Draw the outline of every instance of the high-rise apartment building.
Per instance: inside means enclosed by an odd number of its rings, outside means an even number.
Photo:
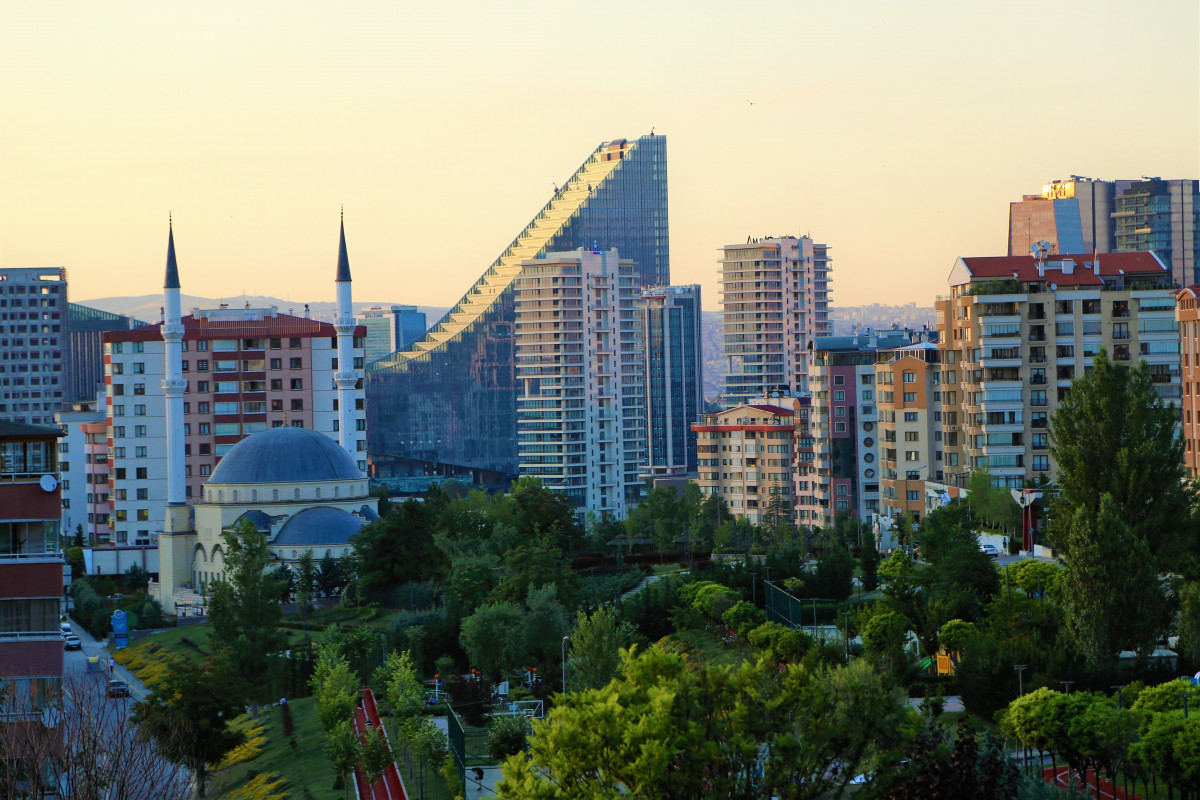
[[[635,309],[638,293],[632,260],[620,259],[618,251],[580,251],[548,253],[526,262],[514,283],[515,326],[514,337],[517,382],[517,444],[520,474],[538,477],[550,490],[562,493],[578,509],[625,517],[627,494],[637,492],[639,464],[644,461],[645,431],[636,424],[644,415],[644,399],[634,404],[635,412],[627,415],[628,398],[642,398],[640,330],[625,323]]]
[[[273,427],[289,426],[313,429],[339,441],[348,435],[360,470],[367,471],[364,401],[360,378],[350,378],[353,408],[340,408],[338,382],[363,369],[363,329],[353,325],[353,317],[340,317],[337,325],[281,313],[275,308],[222,308],[195,310],[180,320],[183,456],[183,498],[188,504],[200,498],[200,488],[223,456],[247,435]],[[168,379],[163,325],[159,324],[139,329],[105,334],[107,410],[109,442],[111,531],[115,544],[150,544],[166,513],[168,480],[168,406],[164,383]],[[340,365],[339,330],[353,330],[353,346],[349,350],[351,363]],[[355,430],[343,432],[341,420],[349,413]],[[169,261],[175,264],[172,234]]]
[[[809,524],[826,528],[833,525],[837,516],[848,515],[866,522],[879,513],[880,489],[880,466],[877,462],[879,432],[875,378],[875,366],[880,350],[890,350],[912,343],[922,335],[918,332],[897,329],[844,336],[818,337],[810,343],[811,357],[808,379],[812,394],[810,424],[813,446],[811,478],[815,517]]]
[[[810,236],[750,239],[744,244],[725,245],[721,265],[721,286],[726,374],[722,397],[727,406],[739,405],[785,387],[794,394],[807,392],[808,344],[813,338],[833,333],[829,318],[830,286],[830,262],[827,245],[814,243]]]
[[[54,734],[55,709],[61,709],[64,661],[63,642],[59,628],[63,594],[63,551],[60,536],[61,497],[58,482],[56,453],[60,430],[0,420],[0,683],[3,687],[3,704],[0,708],[0,740],[5,742],[7,767],[27,747],[38,753],[46,753],[42,743]],[[41,772],[48,764],[30,765],[25,768]]]
[[[1184,461],[1190,475],[1194,477],[1200,475],[1200,304],[1196,301],[1200,294],[1200,284],[1176,292],[1176,306],[1175,315],[1179,328],[1179,338],[1181,377],[1182,432],[1184,441]]]
[[[940,336],[943,450],[943,468],[947,483],[965,487],[973,470],[987,468],[997,486],[1018,488],[1038,474],[1054,475],[1056,469],[1049,451],[1049,418],[1058,402],[1067,395],[1072,380],[1090,369],[1092,359],[1102,346],[1114,362],[1127,365],[1145,359],[1162,398],[1178,405],[1181,396],[1179,344],[1171,270],[1151,252],[1100,254],[958,258],[950,274],[950,297],[937,302],[937,327]]]
[[[794,416],[799,403],[797,398],[783,397],[762,399],[715,413],[703,414],[693,428],[697,432],[699,469],[697,482],[702,493],[722,495],[732,514],[760,524],[773,501],[789,514],[795,506],[794,460],[795,436]]]
[[[1074,176],[1067,180],[1056,180],[1043,186],[1041,194],[1024,196],[1021,201],[1010,204],[1008,256],[1029,256],[1041,241],[1046,243],[1049,254],[1153,251],[1167,265],[1178,285],[1189,285],[1200,280],[1200,216],[1200,181],[1151,179],[1107,181]]]
[[[697,471],[696,434],[692,427],[703,409],[701,335],[701,290],[699,285],[646,288],[641,294],[642,327],[645,331],[646,411],[648,450],[644,473],[647,477],[684,476]]]
[[[0,419],[35,425],[53,425],[55,414],[62,406],[66,389],[64,374],[64,349],[67,342],[67,271],[62,268],[0,268]]]
[[[925,481],[942,482],[944,477],[942,443],[940,365],[938,346],[923,338],[919,342],[879,352],[875,368],[875,398],[878,418],[877,450],[879,465],[881,515],[890,518],[903,511],[911,522],[919,522],[925,511]]]
[[[516,382],[514,364],[514,282],[525,263],[540,253],[572,251],[581,248],[617,251],[636,265],[634,282],[638,287],[669,284],[669,260],[665,137],[650,135],[634,140],[618,139],[598,146],[445,317],[408,350],[376,363],[367,376],[370,453],[377,476],[421,475],[433,471],[453,473],[483,484],[505,485],[518,472]]]

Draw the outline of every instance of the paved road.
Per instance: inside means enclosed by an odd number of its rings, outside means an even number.
[[[102,643],[98,642],[84,629],[72,620],[71,625],[73,633],[79,637],[84,645],[81,651],[65,651],[64,678],[73,677],[82,678],[89,675],[90,657],[96,657],[95,667],[106,679],[115,678],[123,680],[129,685],[131,697],[136,701],[144,700],[149,692],[130,670],[118,664],[110,668],[110,653]]]

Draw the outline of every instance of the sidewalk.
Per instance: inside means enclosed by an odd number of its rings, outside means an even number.
[[[136,701],[143,701],[150,692],[132,672],[120,664],[116,664],[114,669],[110,668],[109,664],[112,654],[107,648],[106,643],[102,644],[96,640],[81,626],[75,620],[70,619],[72,630],[82,641],[84,654],[89,657],[98,657],[100,672],[109,679],[115,678],[125,681],[129,687],[131,698]]]

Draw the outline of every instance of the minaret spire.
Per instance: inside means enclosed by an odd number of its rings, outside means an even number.
[[[360,377],[354,367],[354,338],[355,321],[352,302],[351,279],[344,226],[344,207],[341,215],[337,271],[335,279],[337,306],[336,330],[338,367],[334,379],[337,391],[338,413],[338,443],[358,461],[359,457],[355,440],[357,412],[355,391]]]
[[[173,221],[172,216],[169,211],[169,232],[168,249],[164,285],[164,289],[179,289],[180,285],[173,238]]]

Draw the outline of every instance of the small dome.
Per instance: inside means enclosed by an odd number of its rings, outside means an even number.
[[[362,480],[363,476],[352,457],[336,441],[325,435],[308,429],[291,427],[279,427],[255,433],[236,444],[221,460],[206,483],[211,484],[257,484],[326,481]]]
[[[270,544],[274,546],[295,546],[340,545],[348,544],[351,537],[357,534],[363,524],[362,520],[343,510],[333,507],[314,507],[306,509],[291,517],[283,526]]]

